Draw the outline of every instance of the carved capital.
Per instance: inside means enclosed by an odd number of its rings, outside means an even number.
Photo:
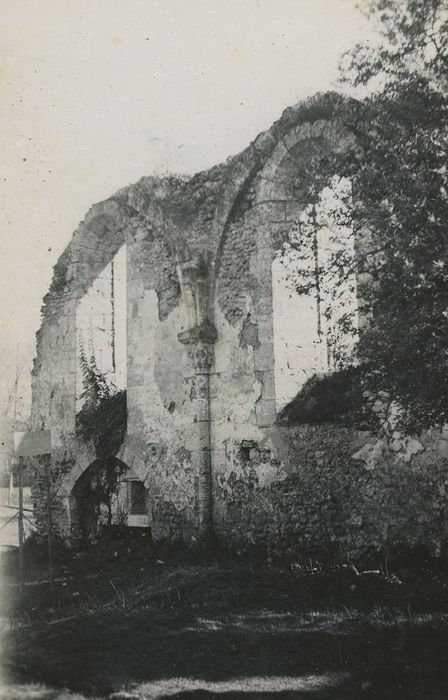
[[[178,334],[178,338],[180,342],[187,346],[189,356],[197,373],[208,373],[213,365],[214,357],[214,345],[217,335],[214,325],[209,322],[207,322],[193,328]]]
[[[203,370],[200,375],[193,378],[194,386],[194,398],[199,399],[208,399],[209,387],[207,377],[205,372]]]
[[[196,371],[205,373],[209,372],[213,364],[214,358],[214,352],[213,345],[201,341],[190,348],[189,353],[191,359],[194,365]]]
[[[208,321],[207,322],[178,334],[179,341],[185,345],[190,346],[196,345],[201,343],[213,345],[217,337],[215,326]]]

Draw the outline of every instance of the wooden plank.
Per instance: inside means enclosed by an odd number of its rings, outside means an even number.
[[[51,430],[34,430],[36,431],[20,432],[14,432],[14,442],[15,454],[19,457],[31,457],[51,453]]]

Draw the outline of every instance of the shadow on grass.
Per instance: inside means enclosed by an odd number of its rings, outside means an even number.
[[[54,687],[66,687],[85,693],[120,698],[184,697],[193,698],[207,697],[246,698],[263,696],[353,698],[359,693],[384,698],[445,698],[447,693],[436,695],[448,687],[448,623],[445,616],[387,622],[369,618],[321,616],[320,621],[300,616],[263,614],[200,618],[185,614],[158,616],[150,611],[126,612],[110,611],[49,625],[42,629],[30,628],[15,631],[7,636],[4,664],[12,681],[40,681]],[[297,681],[316,676],[339,680],[316,687],[300,687]],[[195,679],[189,686],[168,691],[168,683],[180,678]],[[262,678],[264,683],[253,690],[248,679]],[[121,689],[142,687],[128,695],[120,695]],[[153,694],[162,680],[165,684],[163,694]]]
[[[21,589],[12,574],[6,579],[7,597],[3,612],[11,631],[3,631],[3,664],[11,685],[0,700],[74,700],[77,696],[58,689],[67,688],[83,697],[106,697],[115,700],[148,700],[152,698],[266,698],[273,697],[346,699],[364,697],[385,700],[445,700],[448,695],[448,593],[442,573],[402,582],[385,576],[359,576],[350,566],[336,572],[312,574],[227,562],[184,562],[154,559],[127,563],[76,559],[60,569],[53,586],[38,572]],[[41,690],[26,694],[35,682],[41,683]]]

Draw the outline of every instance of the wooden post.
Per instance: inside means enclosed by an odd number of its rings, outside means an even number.
[[[24,541],[23,520],[23,456],[18,456],[18,486],[19,492],[18,515],[18,532],[19,554],[19,579],[20,585],[22,588],[24,573],[24,558],[23,545]],[[19,356],[19,346],[17,343],[16,358],[15,394],[14,407],[14,430],[16,430],[17,404]]]
[[[18,515],[18,529],[19,551],[19,577],[20,585],[23,585],[24,567],[24,558],[23,545],[24,541],[23,520],[23,457],[18,456],[18,484],[19,492]]]
[[[45,457],[46,489],[47,520],[48,549],[49,567],[49,572],[51,584],[53,584],[53,534],[52,511],[51,495],[50,472],[50,457],[46,454]]]
[[[112,259],[111,266],[111,340],[112,362],[112,370],[114,374],[116,371],[116,358],[115,335],[115,277],[114,262]]]
[[[23,457],[37,457],[40,455],[51,455],[51,432],[48,430],[35,430],[26,432],[14,432],[14,441],[15,453],[18,459],[18,474],[19,496],[18,519],[19,555],[19,571],[20,581],[23,582],[24,566],[24,555],[23,546],[24,540],[23,517]],[[52,569],[52,534],[51,507],[49,495],[49,473],[47,469],[47,508],[49,512],[49,546],[51,563],[50,564]]]
[[[8,499],[8,505],[12,506],[13,505],[14,505],[13,501],[14,485],[14,481],[13,472],[11,469],[10,474],[9,482]]]

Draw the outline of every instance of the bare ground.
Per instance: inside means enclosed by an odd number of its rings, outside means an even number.
[[[348,566],[322,571],[317,566],[271,567],[208,557],[187,558],[160,552],[136,561],[88,559],[67,561],[65,567],[58,568],[53,586],[46,578],[45,568],[37,566],[21,590],[11,560],[4,569],[3,612],[3,700],[23,698],[37,700],[87,697],[123,699],[180,698],[356,698],[439,700],[448,698],[448,591],[443,571],[428,570],[406,574],[361,573]]]

